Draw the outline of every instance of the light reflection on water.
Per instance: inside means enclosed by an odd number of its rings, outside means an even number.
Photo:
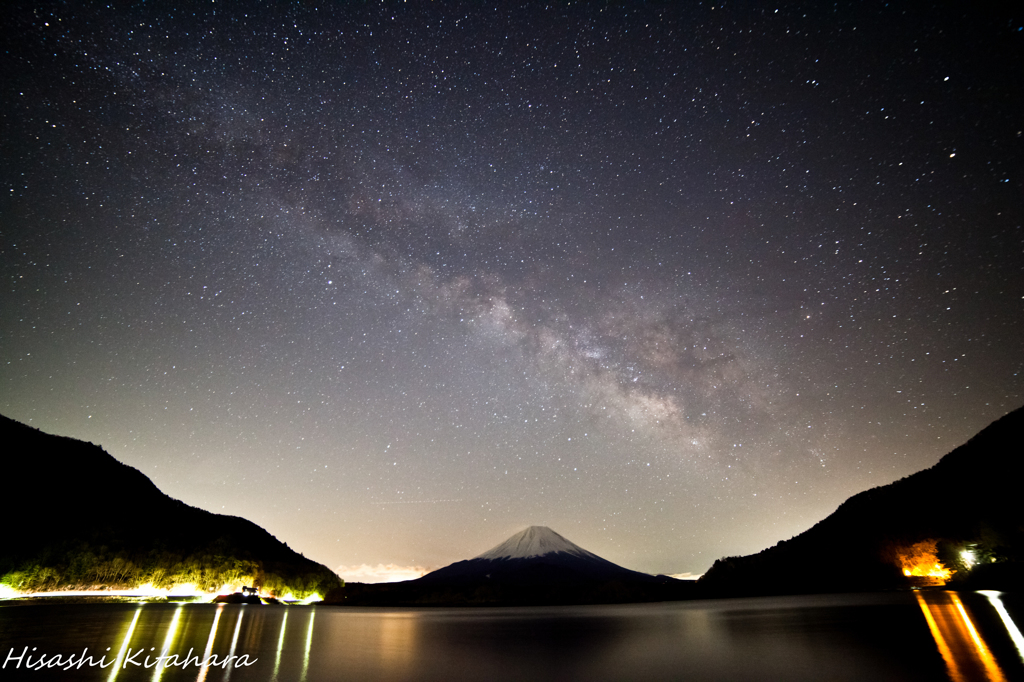
[[[284,641],[289,611],[290,610],[286,610],[282,617],[274,660],[273,674],[270,678],[272,682],[277,682],[280,669],[281,659],[284,647]]]
[[[0,679],[192,682],[250,681],[313,682],[340,680],[840,680],[999,680],[1024,678],[1024,669],[1007,623],[1019,623],[1022,603],[1014,597],[934,592],[790,597],[611,606],[489,609],[362,609],[316,606],[50,604],[0,607],[0,663],[28,648],[30,657],[79,654],[87,647],[90,655],[119,663],[107,668],[17,670],[9,662]],[[193,662],[186,667],[144,667],[145,655],[154,658],[165,652]],[[218,664],[230,656],[245,657],[243,667],[197,666],[213,656]]]
[[[142,613],[142,608],[141,606],[136,609],[130,624],[124,637],[116,659],[114,663],[111,667],[109,682],[115,682],[116,679],[125,657],[134,633],[135,628]],[[100,667],[103,665],[101,660]]]
[[[978,592],[989,600],[999,616],[1011,639],[1022,663],[1024,663],[1024,637],[1017,625],[1013,620],[1001,598],[1002,593],[998,591],[983,590]]]
[[[958,594],[954,592],[917,592],[916,598],[946,666],[949,677],[954,682],[964,682],[975,679],[991,680],[991,682],[1005,682],[1006,678],[988,646],[980,635]]]
[[[308,623],[306,637],[306,641],[303,653],[303,661],[302,672],[300,678],[300,682],[306,682],[309,667],[312,641],[313,636],[314,624],[316,613],[315,609],[310,609],[308,617]]]
[[[174,612],[172,620],[164,639],[163,645],[160,649],[161,654],[165,655],[169,652],[174,652],[175,637],[178,633],[178,629],[184,605],[178,605]],[[168,669],[160,664],[153,667],[153,673],[152,682],[159,682],[163,674]]]
[[[206,646],[203,655],[202,660],[209,660],[213,650],[213,646],[215,639],[219,621],[224,609],[224,604],[220,604],[217,608],[209,633]],[[204,682],[209,671],[209,667],[202,667],[197,678],[197,682]]]

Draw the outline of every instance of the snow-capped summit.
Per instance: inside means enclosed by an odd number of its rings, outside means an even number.
[[[624,568],[580,547],[549,528],[542,526],[531,526],[514,535],[492,549],[469,560],[457,561],[414,580],[381,586],[368,586],[369,592],[353,591],[347,598],[349,604],[382,605],[524,605],[610,603],[633,601],[653,601],[682,598],[693,585],[664,576],[654,576]]]
[[[568,540],[556,532],[545,526],[530,526],[488,551],[479,555],[475,559],[497,560],[502,559],[514,559],[535,557],[555,553],[564,553],[586,558],[597,558],[596,556]]]
[[[492,549],[470,560],[460,561],[423,576],[415,582],[422,584],[456,584],[464,586],[470,584],[545,585],[614,580],[633,582],[655,581],[656,577],[623,568],[580,547],[549,528],[542,526],[530,526]]]

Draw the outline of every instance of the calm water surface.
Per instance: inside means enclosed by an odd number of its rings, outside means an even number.
[[[219,681],[279,680],[285,682],[352,680],[859,680],[1024,680],[1024,641],[1019,641],[1024,605],[1016,596],[934,592],[743,599],[636,605],[485,609],[358,609],[331,607],[211,605],[201,604],[14,604],[0,609],[0,680]],[[79,668],[26,670],[42,656],[48,663],[80,660],[83,649],[97,662],[121,661],[105,668],[86,663]],[[199,659],[220,662],[229,656],[246,665],[197,667]],[[162,651],[176,656],[169,668],[153,664]]]

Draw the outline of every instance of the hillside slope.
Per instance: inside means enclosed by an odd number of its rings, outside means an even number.
[[[266,590],[282,594],[291,590],[297,597],[313,593],[323,595],[341,584],[335,573],[294,551],[257,525],[243,518],[214,514],[188,505],[163,493],[143,473],[116,460],[97,445],[45,433],[0,415],[0,439],[7,451],[3,483],[8,490],[20,489],[28,495],[0,495],[0,511],[5,522],[4,542],[0,546],[0,583],[22,590],[111,587],[129,588],[152,581],[157,586],[191,582],[203,589],[218,589],[225,583],[259,584]]]
[[[1024,456],[1024,407],[999,419],[961,446],[944,456],[936,465],[888,485],[866,491],[847,499],[834,513],[800,535],[751,556],[719,559],[699,582],[702,591],[710,595],[746,595],[900,588],[929,580],[905,575],[916,559],[930,555],[953,572],[952,581],[970,581],[972,585],[1005,583],[1018,573],[1024,545],[1024,506],[1020,501],[1020,485],[1016,467]]]

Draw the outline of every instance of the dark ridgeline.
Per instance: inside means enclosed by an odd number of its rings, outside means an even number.
[[[802,534],[751,556],[719,559],[697,584],[706,596],[731,596],[853,591],[904,588],[912,584],[900,569],[900,555],[917,542],[935,541],[937,558],[948,568],[956,569],[951,585],[967,588],[1018,589],[1024,573],[1024,505],[1018,465],[1024,460],[1024,412],[1023,407],[999,419],[931,467],[893,483],[857,494],[841,504],[837,511]],[[965,564],[960,550],[972,548],[978,562],[973,568]]]
[[[655,576],[626,569],[581,548],[546,527],[531,526],[493,549],[475,558],[454,563],[415,580],[396,583],[368,585],[350,583],[329,601],[347,605],[410,605],[455,606],[587,604],[656,601],[688,598],[693,595],[693,583],[664,576]]]
[[[720,559],[697,584],[631,571],[591,554],[547,528],[533,526],[473,560],[457,562],[414,581],[376,585],[352,584],[343,587],[334,573],[298,554],[249,521],[196,509],[161,493],[147,477],[90,443],[49,435],[0,416],[0,435],[7,451],[4,482],[9,493],[0,497],[6,532],[0,548],[0,579],[18,588],[48,589],[67,587],[132,586],[155,576],[218,587],[223,576],[255,573],[264,586],[327,594],[329,603],[349,605],[532,605],[639,602],[705,597],[832,592],[906,588],[913,584],[900,569],[912,546],[931,542],[936,558],[955,571],[952,584],[968,588],[1016,589],[1024,575],[1024,514],[1016,465],[1024,456],[1024,408],[998,420],[930,468],[893,483],[855,495],[808,531],[752,556]],[[972,549],[978,563],[969,567],[959,552]]]
[[[45,590],[101,586],[130,588],[154,579],[156,583],[193,582],[203,588],[218,588],[225,582],[248,575],[268,590],[292,590],[295,594],[326,593],[341,586],[339,578],[327,568],[295,552],[256,524],[238,517],[214,514],[188,505],[161,492],[143,473],[114,459],[99,446],[70,438],[53,436],[0,415],[0,440],[4,445],[4,494],[0,496],[0,508],[5,528],[0,550],[0,580],[20,589]]]

